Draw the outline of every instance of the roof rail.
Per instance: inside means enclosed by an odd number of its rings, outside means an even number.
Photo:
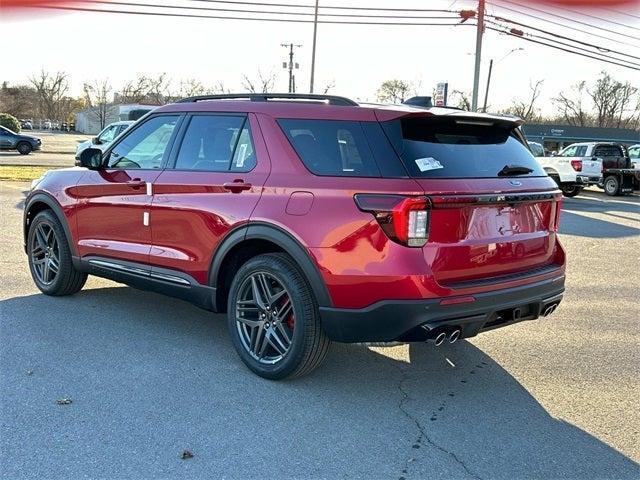
[[[358,103],[345,97],[331,95],[309,94],[281,93],[241,93],[237,94],[222,94],[195,96],[190,97],[179,100],[177,103],[187,103],[212,100],[248,100],[256,102],[266,102],[272,99],[277,100],[290,100],[294,101],[301,100],[306,100],[326,102],[330,105],[351,106],[359,106]]]

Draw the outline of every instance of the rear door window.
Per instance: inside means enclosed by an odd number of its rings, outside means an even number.
[[[293,119],[281,119],[277,121],[296,152],[306,167],[314,174],[328,176],[380,177],[381,174],[360,122],[348,121]]]
[[[216,172],[224,172],[229,170],[238,140],[246,120],[246,116],[210,115],[193,115],[189,122],[177,156],[174,169],[179,170],[198,170]],[[245,153],[242,162],[235,160],[243,167],[249,163],[245,161],[249,155],[253,153],[252,148],[248,152],[246,144],[250,144],[250,137],[245,143],[243,148]],[[238,171],[248,171],[242,169]]]
[[[528,148],[515,136],[512,123],[503,121],[478,121],[437,117],[418,116],[420,117],[409,117],[382,123],[384,129],[411,176],[417,178],[494,178],[506,166],[516,166],[530,169],[531,173],[517,176],[545,176],[545,173]]]

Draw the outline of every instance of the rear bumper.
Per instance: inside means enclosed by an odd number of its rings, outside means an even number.
[[[426,339],[428,330],[461,328],[463,338],[474,336],[481,332],[523,321],[537,319],[548,306],[559,304],[563,297],[565,277],[564,275],[520,287],[498,290],[492,292],[473,295],[474,301],[463,303],[442,305],[440,299],[382,301],[362,309],[345,309],[326,307],[320,307],[321,318],[324,330],[332,340],[346,343],[361,342],[417,341]]]
[[[601,183],[603,177],[599,176],[593,176],[577,175],[576,178],[576,183],[582,185],[593,185]]]

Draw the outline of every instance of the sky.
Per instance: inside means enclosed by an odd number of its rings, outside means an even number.
[[[70,76],[72,94],[80,95],[83,81],[108,78],[116,91],[127,81],[141,74],[152,75],[165,72],[178,83],[180,79],[194,78],[206,85],[222,84],[231,91],[241,91],[242,74],[255,79],[259,72],[276,74],[276,91],[287,91],[288,75],[281,63],[287,60],[287,51],[280,43],[303,44],[296,51],[295,61],[301,65],[296,72],[297,91],[308,91],[312,40],[312,24],[159,17],[104,13],[68,12],[34,9],[18,15],[0,11],[0,40],[18,50],[10,56],[21,61],[0,64],[0,80],[22,83],[39,70],[67,72]],[[330,92],[361,100],[375,100],[375,91],[384,80],[397,78],[416,83],[418,93],[430,95],[437,82],[448,81],[450,90],[472,91],[476,28],[469,26],[450,27],[367,25],[338,25],[320,24],[318,30],[315,90],[321,90],[328,84],[336,84]],[[495,58],[489,101],[494,110],[507,106],[515,98],[528,97],[530,81],[544,80],[539,104],[546,115],[555,113],[550,99],[579,81],[593,82],[603,69],[616,78],[640,86],[640,72],[555,50],[487,30],[484,39],[481,76],[481,103],[484,97],[489,60]],[[490,1],[487,12],[570,37],[620,50],[640,58],[640,7],[618,7],[619,13],[609,10],[570,11],[543,7],[550,12],[592,24],[595,28],[573,23],[574,28],[564,28],[544,21],[570,22],[524,8],[513,2]],[[377,7],[474,9],[476,2],[444,0],[347,0],[321,0],[321,4]],[[164,4],[226,6],[194,0],[165,0]],[[580,33],[581,29],[616,40],[611,41]],[[288,0],[284,2],[308,5],[313,1]],[[537,18],[522,15],[505,8],[526,12]],[[513,0],[525,5],[525,0]]]

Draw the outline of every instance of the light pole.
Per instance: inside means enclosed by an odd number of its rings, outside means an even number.
[[[485,96],[483,110],[486,114],[487,107],[488,97],[491,79],[494,60],[492,58],[490,61],[487,82]],[[519,48],[515,48],[510,51],[499,60],[495,63],[499,63],[511,54],[515,52],[524,50],[524,48],[520,47]]]

